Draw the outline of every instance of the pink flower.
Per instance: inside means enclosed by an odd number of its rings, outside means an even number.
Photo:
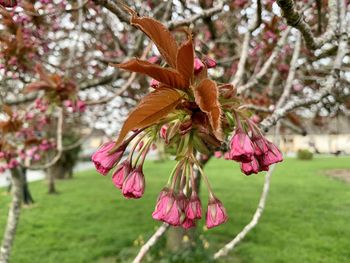
[[[76,106],[76,110],[81,113],[85,112],[86,110],[86,105],[84,101],[78,100],[77,99]]]
[[[149,62],[153,64],[155,64],[159,62],[160,60],[161,59],[157,56],[153,56],[149,58],[148,61]]]
[[[135,169],[128,175],[127,175],[125,179],[122,187],[122,191],[123,195],[127,198],[134,198],[136,199],[141,198],[144,192],[145,188],[145,179],[142,171],[142,167],[140,166]]]
[[[65,100],[63,103],[65,107],[71,107],[69,108],[73,107],[73,101],[71,100]]]
[[[185,211],[186,213],[186,218],[193,220],[196,219],[201,219],[202,215],[201,202],[196,192],[192,192],[191,198],[187,204]]]
[[[244,174],[249,175],[253,174],[251,173],[257,174],[260,170],[260,166],[258,161],[254,156],[252,160],[253,161],[246,163],[241,163],[241,170]]]
[[[160,82],[154,79],[152,79],[150,85],[152,88],[157,89],[158,88],[160,83],[158,83]]]
[[[209,229],[224,223],[227,221],[228,217],[226,211],[221,202],[217,198],[213,197],[209,200],[208,207],[206,218],[206,224]]]
[[[259,156],[267,153],[269,149],[268,150],[267,141],[262,135],[257,135],[259,136],[253,136],[252,140],[254,149],[254,154]]]
[[[112,142],[108,142],[102,145],[92,156],[92,160],[98,172],[102,174],[103,175],[105,175],[119,162],[123,155],[125,148],[125,147],[120,148],[116,151],[113,153],[108,152],[115,146],[115,144],[112,140]]]
[[[166,124],[162,126],[160,132],[160,137],[167,142],[167,136],[168,124],[167,126]]]
[[[174,226],[178,226],[182,224],[181,215],[182,217],[181,205],[179,201],[175,198],[174,194],[170,191],[168,192],[164,192],[160,194],[157,204],[153,213],[152,212],[152,217],[157,220],[162,221]]]
[[[200,73],[203,68],[204,68],[204,64],[203,63],[199,58],[195,58],[194,61],[194,73],[196,74]]]
[[[216,158],[221,158],[222,156],[222,152],[220,151],[216,151],[215,150],[214,155]]]
[[[231,138],[230,147],[230,155],[231,159],[240,162],[250,162],[252,159],[254,154],[254,150],[252,142],[249,137],[241,128],[237,128],[236,132],[232,139]]]
[[[192,227],[196,226],[196,224],[194,220],[187,218],[186,217],[183,223],[182,222],[182,227],[186,229],[192,228]]]
[[[272,143],[266,140],[268,148],[268,152],[263,155],[259,158],[259,162],[261,166],[266,168],[272,164],[277,163],[283,161],[283,157],[281,153],[277,147]]]
[[[217,62],[213,59],[209,57],[206,57],[205,59],[205,63],[208,68],[213,68],[217,66]]]
[[[130,173],[131,167],[130,163],[126,160],[123,162],[118,166],[113,174],[112,179],[114,184],[117,188],[122,189],[123,183],[126,176]]]
[[[19,164],[19,162],[15,159],[11,159],[8,164],[7,167],[8,169],[12,169],[17,167]]]

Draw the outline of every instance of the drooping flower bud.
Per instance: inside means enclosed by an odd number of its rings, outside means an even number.
[[[268,151],[269,150],[267,144],[267,140],[261,135],[257,136],[254,136],[252,139],[254,150],[254,154],[258,156],[266,154]]]
[[[207,56],[205,59],[205,63],[208,68],[209,70],[209,68],[213,68],[217,66],[217,62],[213,59]]]
[[[226,211],[221,202],[217,198],[213,197],[209,200],[208,207],[206,218],[206,224],[209,229],[224,223],[227,221],[228,217]]]
[[[187,204],[185,212],[186,212],[186,218],[193,220],[196,219],[201,219],[202,215],[201,201],[200,200],[196,192],[192,192],[192,194],[188,203]]]
[[[266,167],[270,166],[272,164],[277,163],[283,161],[283,157],[277,146],[272,143],[268,141],[267,140],[267,145],[268,149],[267,153],[266,153],[259,158],[259,162],[261,166]]]
[[[122,189],[123,184],[126,176],[130,173],[131,167],[130,162],[127,160],[126,160],[120,164],[116,169],[113,174],[112,179],[114,184],[117,188]]]
[[[203,68],[204,68],[204,64],[203,63],[199,58],[195,58],[194,61],[194,74],[196,74],[200,73]]]
[[[152,88],[157,89],[158,88],[160,83],[158,83],[160,82],[154,79],[152,79],[150,85]]]
[[[185,218],[184,222],[182,223],[182,227],[186,229],[188,229],[196,226],[195,220],[189,219],[190,218]]]
[[[254,156],[251,162],[243,163],[241,163],[240,167],[242,172],[247,175],[251,175],[252,173],[257,174],[260,170],[260,166],[257,159]]]
[[[158,201],[154,211],[152,214],[152,217],[157,220],[162,221],[174,226],[178,226],[181,225],[181,216],[182,214],[180,205],[179,200],[177,200],[171,190],[169,192],[165,194],[161,194]]]
[[[122,157],[125,150],[125,146],[120,148],[116,152],[112,153],[108,152],[115,146],[115,142],[108,142],[104,144],[92,155],[92,160],[97,170],[100,174],[105,175],[119,162]]]
[[[131,171],[129,175],[127,175],[122,186],[122,194],[127,198],[132,198],[136,199],[141,198],[144,192],[145,188],[145,180],[141,165],[140,167],[138,167],[132,171]]]
[[[230,155],[231,159],[240,162],[250,162],[252,159],[254,154],[254,150],[252,142],[249,137],[241,128],[237,128],[236,132],[231,140],[230,145]]]
[[[165,141],[167,141],[167,135],[168,125],[165,124],[161,127],[160,132],[160,137]]]

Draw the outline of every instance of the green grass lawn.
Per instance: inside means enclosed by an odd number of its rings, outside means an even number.
[[[119,191],[112,184],[110,178],[100,176],[93,171],[78,173],[73,180],[58,182],[59,195],[47,195],[47,188],[45,182],[34,182],[30,186],[36,202],[34,206],[23,209],[11,259],[13,263],[86,262],[129,262],[121,259],[135,254],[138,248],[134,240],[147,239],[159,224],[151,216],[158,193],[165,183],[173,165],[171,161],[163,163],[147,163],[145,169],[147,188],[144,198],[137,200],[124,200]],[[318,158],[311,161],[302,161],[288,159],[277,167],[272,179],[271,189],[266,209],[259,224],[236,249],[230,256],[221,262],[266,263],[309,263],[323,262],[328,263],[350,263],[350,185],[324,175],[325,170],[333,168],[349,168],[350,158]],[[231,219],[224,225],[205,232],[200,224],[201,235],[209,244],[208,252],[213,252],[226,242],[232,239],[249,220],[256,208],[263,182],[264,174],[247,177],[240,173],[236,163],[222,160],[212,160],[205,169],[217,195],[223,202]],[[10,198],[0,188],[0,233],[3,230]],[[206,204],[206,189],[202,188],[202,202]]]

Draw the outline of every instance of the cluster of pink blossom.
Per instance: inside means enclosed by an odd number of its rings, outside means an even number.
[[[247,119],[248,127],[249,127],[248,132],[245,130],[238,118],[237,118],[237,128],[231,140],[230,145],[230,149],[228,158],[236,161],[241,163],[241,171],[247,175],[254,173],[255,174],[261,171],[269,171],[269,166],[275,163],[281,162],[283,159],[282,155],[278,148],[271,142],[264,137],[260,132],[260,131],[251,120]]]
[[[0,173],[4,173],[6,170],[16,168],[19,164],[18,160],[15,157],[12,153],[4,151],[0,151],[0,160],[1,164],[2,163],[4,164],[0,165]],[[1,162],[1,161],[5,161],[3,162]]]
[[[112,176],[112,180],[115,186],[121,190],[123,195],[127,198],[132,198],[137,199],[142,197],[145,189],[145,180],[142,167],[148,152],[151,146],[151,140],[148,140],[145,144],[142,140],[142,137],[137,139],[127,159],[120,163],[126,148],[129,144],[136,136],[139,132],[135,132],[133,136],[117,149],[115,149],[115,142],[108,142],[102,145],[92,156],[92,160],[98,172],[103,175],[106,175],[116,166]],[[136,157],[133,161],[133,155],[136,150],[137,146],[141,146]]]
[[[78,99],[79,100],[65,100],[63,103],[65,107],[70,109],[74,112],[82,113],[86,111],[86,106],[85,102]]]
[[[143,196],[145,189],[145,178],[142,167],[147,153],[152,145],[152,140],[142,140],[143,135],[135,142],[128,158],[121,161],[127,146],[136,136],[140,132],[136,132],[122,145],[115,150],[115,142],[108,142],[102,145],[92,156],[92,160],[98,172],[103,175],[107,175],[113,168],[112,180],[115,186],[120,189],[124,197],[137,199]],[[195,226],[197,220],[202,218],[202,207],[201,202],[197,193],[193,188],[191,191],[184,191],[187,180],[189,177],[193,186],[195,184],[192,163],[190,168],[185,161],[178,162],[177,167],[170,176],[168,184],[161,192],[158,198],[156,206],[152,215],[154,219],[165,222],[174,226],[181,226],[186,229]],[[207,228],[211,228],[226,222],[228,217],[225,209],[221,203],[210,190],[206,219]],[[166,138],[167,128],[163,126],[159,135],[162,138]],[[141,148],[134,163],[132,157],[137,148]],[[187,170],[191,170],[189,175],[184,174]]]

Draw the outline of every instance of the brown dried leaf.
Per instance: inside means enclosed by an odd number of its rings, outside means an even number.
[[[218,140],[222,140],[221,116],[221,111],[220,104],[218,100],[218,90],[215,82],[209,79],[203,79],[196,88],[194,87],[195,100],[201,110],[207,114],[214,134]]]
[[[192,38],[189,32],[189,38],[179,49],[177,55],[176,67],[178,72],[183,76],[187,83],[189,83],[194,71],[194,51],[192,39]]]
[[[148,17],[138,17],[136,13],[134,12],[131,18],[130,23],[137,27],[141,30],[154,42],[158,49],[160,53],[171,67],[176,68],[176,58],[178,50],[178,47],[174,37],[171,33],[163,24],[158,21]]]
[[[132,130],[137,129],[141,129],[156,123],[161,119],[169,114],[179,103],[182,96],[175,90],[166,88],[157,90],[147,95],[142,99],[140,103],[129,115],[127,119],[124,123],[118,138],[116,142],[116,148],[120,146],[126,135]]]
[[[188,86],[186,82],[179,72],[173,69],[169,68],[164,68],[146,61],[141,60],[137,59],[133,59],[121,64],[111,64],[113,66],[130,71],[145,74],[157,80],[162,83],[174,88],[181,89],[185,88]]]

